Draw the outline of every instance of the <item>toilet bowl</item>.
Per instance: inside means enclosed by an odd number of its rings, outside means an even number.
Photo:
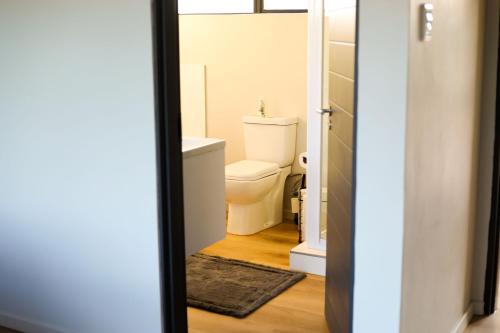
[[[281,172],[277,164],[259,161],[244,160],[226,166],[226,200],[232,203],[241,204],[250,204],[263,199],[277,183]]]
[[[296,118],[278,118],[244,117],[244,124],[246,155],[247,159],[226,166],[226,201],[228,205],[228,233],[239,235],[248,235],[253,234],[278,224],[282,222],[283,212],[283,195],[286,178],[291,172],[291,166],[295,153]]]

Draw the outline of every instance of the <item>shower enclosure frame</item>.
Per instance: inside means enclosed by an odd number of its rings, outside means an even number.
[[[308,170],[313,170],[317,172],[307,172],[307,196],[306,219],[306,240],[308,248],[322,251],[326,251],[326,239],[322,239],[320,227],[321,221],[321,211],[323,184],[322,174],[323,142],[324,137],[323,132],[324,120],[322,114],[318,112],[323,106],[323,89],[324,43],[324,1],[309,1],[308,16],[308,88],[307,139],[307,162]]]

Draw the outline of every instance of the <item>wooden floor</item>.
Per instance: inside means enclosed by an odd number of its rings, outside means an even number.
[[[283,223],[271,228],[267,229],[257,234],[249,236],[239,236],[227,234],[225,239],[201,251],[202,253],[257,263],[284,269],[289,269],[289,251],[294,247],[298,245],[298,235],[297,226],[292,223]]]
[[[242,333],[250,332],[279,333],[328,333],[323,313],[324,309],[324,277],[309,275],[303,280],[290,288],[272,300],[244,319],[238,319],[192,308],[188,309],[189,333],[217,333],[221,332]],[[227,235],[226,239],[213,245],[201,252],[206,254],[238,259],[285,269],[289,269],[289,250],[297,245],[298,235],[294,224],[285,223],[251,236],[243,236]]]

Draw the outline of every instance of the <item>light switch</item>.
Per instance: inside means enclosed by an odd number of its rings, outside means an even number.
[[[422,4],[421,9],[421,39],[424,41],[430,41],[432,38],[432,34],[434,18],[433,12],[434,6],[429,3],[425,3],[427,4]]]

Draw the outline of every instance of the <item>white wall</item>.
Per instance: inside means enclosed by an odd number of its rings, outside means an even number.
[[[487,250],[491,203],[491,193],[493,170],[493,158],[494,150],[496,94],[496,74],[498,51],[498,32],[500,13],[500,0],[486,0],[484,44],[483,82],[482,105],[480,137],[479,164],[477,198],[477,209],[475,239],[475,245],[472,293],[471,294],[472,300],[482,306],[484,299],[484,293]]]
[[[119,2],[111,0],[0,0],[0,296],[0,326],[10,326],[26,332],[74,332],[89,333],[160,332],[160,314],[158,258],[153,84],[149,0],[124,0]]]
[[[410,60],[408,100],[405,232],[403,294],[401,314],[401,331],[405,333],[427,332],[432,333],[453,332],[470,308],[474,234],[476,211],[477,180],[481,99],[484,1],[454,0],[433,0],[435,22],[432,42],[419,41],[420,1],[412,0],[411,7]]]
[[[355,265],[353,327],[354,332],[373,332],[394,333],[399,332],[403,238],[405,148],[407,96],[408,46],[409,30],[409,1],[393,0],[380,1],[359,1],[359,15],[358,42],[359,54],[357,122],[357,131],[355,177]]]
[[[494,77],[498,31],[498,0],[486,1],[486,21],[490,31],[485,34],[486,52],[484,67],[481,63],[483,11],[482,2],[452,1],[434,1],[436,22],[433,42],[423,44],[418,39],[418,1],[402,1],[360,2],[358,102],[356,172],[356,206],[354,306],[354,332],[451,332],[458,329],[476,300],[482,301],[486,244],[491,180],[490,168],[494,123]],[[473,252],[477,159],[478,153],[482,161],[479,167],[479,200],[486,200],[479,204],[475,259]],[[479,153],[479,115],[482,107],[481,149]],[[481,94],[481,73],[484,68],[486,87]],[[403,243],[405,247],[404,276],[401,280]],[[473,261],[476,278],[471,292]],[[405,224],[405,243],[402,239],[403,220]],[[408,128],[404,121],[408,111]],[[401,201],[406,196],[405,207]]]

